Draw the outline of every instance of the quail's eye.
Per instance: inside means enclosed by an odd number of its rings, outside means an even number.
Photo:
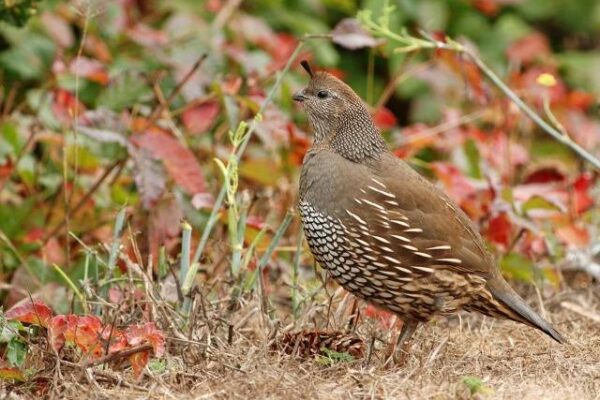
[[[329,97],[329,93],[327,91],[323,90],[322,90],[317,93],[317,97],[321,99],[325,99],[325,98]]]

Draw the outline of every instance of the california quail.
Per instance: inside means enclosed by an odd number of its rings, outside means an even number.
[[[304,158],[300,181],[299,208],[307,241],[315,258],[339,284],[358,297],[397,314],[404,322],[398,341],[398,348],[410,338],[419,323],[426,322],[436,315],[448,315],[462,310],[475,311],[495,318],[507,318],[539,329],[561,344],[565,339],[546,321],[530,308],[502,277],[493,257],[486,249],[482,238],[469,219],[449,197],[388,150],[366,107],[357,94],[346,84],[330,74],[320,71],[313,72],[306,61],[301,62],[311,79],[306,88],[294,94],[293,99],[304,106],[314,137],[314,142]]]

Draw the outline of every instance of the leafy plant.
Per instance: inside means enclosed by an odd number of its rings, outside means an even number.
[[[28,20],[37,13],[37,7],[40,0],[3,0],[0,4],[0,21],[19,27],[25,25]]]

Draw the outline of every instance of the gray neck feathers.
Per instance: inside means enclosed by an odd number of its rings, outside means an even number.
[[[378,158],[381,153],[387,150],[387,146],[382,138],[366,108],[361,102],[346,108],[336,116],[334,121],[328,120],[322,120],[315,118],[310,121],[313,127],[315,138],[315,145],[323,143],[341,156],[357,163],[369,158]]]

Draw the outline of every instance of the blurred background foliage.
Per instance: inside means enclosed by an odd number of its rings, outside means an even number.
[[[89,253],[105,257],[117,211],[126,206],[130,217],[119,268],[126,273],[126,258],[151,266],[159,276],[159,249],[165,248],[167,264],[174,265],[179,256],[180,220],[186,218],[194,227],[193,242],[197,243],[223,179],[212,158],[226,160],[232,148],[226,133],[254,116],[301,39],[308,34],[327,34],[342,20],[366,8],[380,15],[384,0],[258,0],[248,1],[224,0],[4,1],[0,13],[0,280],[12,284],[1,288],[6,305],[32,291],[49,290],[55,304],[66,295],[63,282],[50,266],[57,263],[75,280],[90,276]],[[593,268],[597,251],[597,175],[567,148],[547,138],[460,57],[442,52],[394,53],[392,43],[356,50],[339,47],[326,38],[309,39],[299,55],[343,78],[366,100],[392,149],[445,188],[481,228],[508,275],[526,281],[549,282],[557,289],[572,270],[585,272],[576,278],[587,284],[600,273]],[[596,155],[600,144],[598,105],[600,86],[600,3],[594,0],[396,0],[391,29],[445,34],[472,47],[515,91],[544,115],[543,100],[547,98],[555,116],[575,140]],[[310,140],[305,118],[292,104],[291,94],[307,81],[296,60],[262,117],[239,168],[240,192],[250,199],[245,242],[250,244],[261,230],[266,230],[257,251],[263,253],[288,208],[294,207],[299,166]],[[201,279],[212,281],[226,274],[227,221],[225,210],[202,258]],[[286,280],[299,227],[296,220],[267,266],[272,280]],[[550,89],[536,82],[541,73],[553,74],[558,82]],[[301,259],[307,281],[313,279],[310,256],[305,251]]]

